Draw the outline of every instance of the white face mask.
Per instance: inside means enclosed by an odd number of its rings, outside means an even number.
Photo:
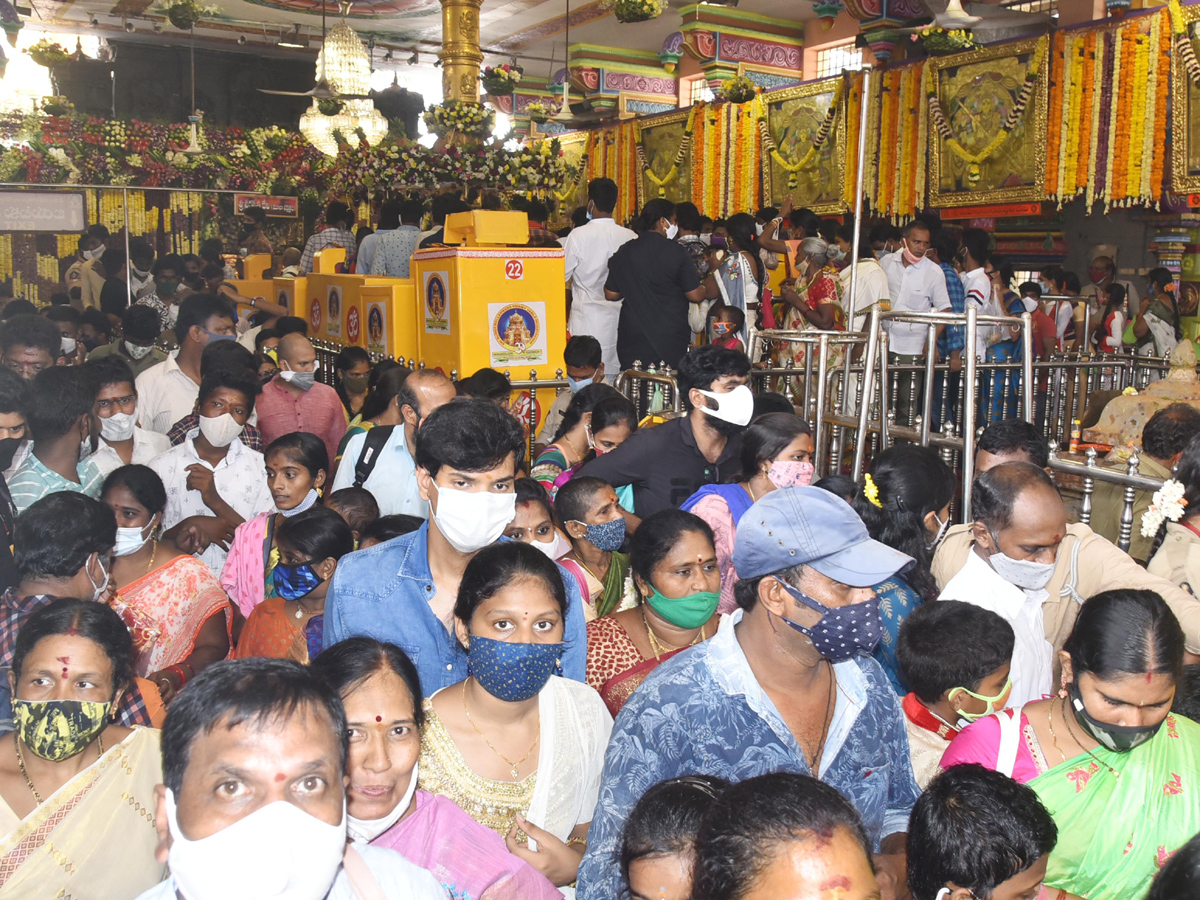
[[[150,270],[142,270],[132,265],[132,273],[140,280],[144,281],[150,278],[151,274]]]
[[[716,409],[705,406],[700,407],[706,414],[739,426],[747,426],[753,417],[754,395],[747,385],[740,385],[727,393],[718,393],[702,390],[698,391],[706,397],[717,401],[718,405]]]
[[[105,251],[105,247],[102,245],[98,247],[90,250],[83,251],[83,255],[86,260],[95,260],[100,258]]]
[[[678,227],[676,223],[669,223],[666,233],[666,237],[670,240],[674,240],[678,233]]]
[[[312,508],[317,502],[319,498],[319,492],[315,489],[310,489],[303,500],[295,507],[291,509],[279,511],[286,519],[300,514]]]
[[[1019,560],[1011,558],[996,549],[988,559],[990,565],[1001,578],[1013,585],[1027,591],[1038,591],[1044,589],[1053,576],[1056,562],[1041,563],[1030,560]],[[998,547],[998,543],[993,536],[993,544]]]
[[[414,765],[406,792],[398,804],[386,815],[377,819],[363,820],[347,814],[347,833],[351,840],[357,843],[368,843],[384,833],[403,816],[411,804],[416,788],[418,780],[418,766]]]
[[[61,349],[64,354],[69,355],[73,355],[76,349],[77,343],[76,339],[64,336],[61,339]]]
[[[531,545],[547,556],[550,560],[557,560],[572,549],[571,544],[555,529],[551,541],[544,541],[534,540]]]
[[[94,593],[92,598],[93,602],[99,602],[107,591],[110,583],[110,573],[107,571],[97,555],[96,560],[103,574],[103,580],[98,586],[92,578],[90,572],[87,572],[89,581],[92,585]]]
[[[431,516],[441,533],[453,547],[462,553],[473,553],[495,542],[515,516],[516,492],[496,493],[492,491],[470,492],[435,485],[438,502],[436,511],[430,503]]]
[[[329,825],[285,801],[272,802],[208,837],[190,841],[180,830],[173,791],[166,789],[165,805],[172,842],[168,862],[176,887],[184,900],[321,900],[328,894],[338,873],[345,852],[346,814],[338,825]]]
[[[124,341],[125,348],[128,354],[133,360],[138,361],[146,357],[152,350],[153,346],[141,346],[128,341]]]
[[[944,521],[939,520],[936,513],[934,513],[934,520],[939,522],[939,528],[933,540],[927,545],[927,549],[931,551],[936,548],[944,536],[950,525],[950,518],[949,514]]]
[[[136,413],[128,414],[118,412],[107,418],[101,418],[101,436],[108,441],[124,441],[133,437],[136,423]]]
[[[210,444],[215,447],[223,447],[227,446],[242,433],[244,426],[236,421],[232,415],[227,412],[216,417],[199,417],[199,429],[201,433]]]
[[[153,519],[148,525],[140,528],[136,527],[118,527],[114,552],[114,556],[121,557],[130,555],[141,549],[149,539],[155,528]]]

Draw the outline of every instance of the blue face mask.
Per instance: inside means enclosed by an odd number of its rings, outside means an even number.
[[[210,343],[216,341],[231,341],[236,340],[235,335],[219,334],[204,329]]]
[[[565,649],[564,643],[523,643],[502,641],[471,635],[468,651],[468,671],[488,693],[503,701],[518,702],[530,699],[539,693],[553,674],[561,674],[561,657]]]
[[[315,573],[311,563],[307,563],[295,565],[286,565],[279,563],[274,568],[272,577],[277,594],[285,600],[296,600],[310,593],[322,583],[322,579]]]
[[[624,517],[600,524],[578,523],[586,526],[585,539],[598,549],[602,551],[611,552],[619,550],[623,544],[626,536],[626,523]]]
[[[568,374],[567,379],[571,392],[576,393],[584,387],[591,385],[594,381],[594,376],[584,379],[577,380],[572,378]]]
[[[786,590],[803,605],[822,614],[821,620],[809,629],[784,617],[784,621],[795,630],[810,638],[816,650],[830,662],[841,662],[859,654],[870,654],[879,643],[883,632],[878,600],[874,599],[841,607],[827,607],[792,586],[781,582]]]

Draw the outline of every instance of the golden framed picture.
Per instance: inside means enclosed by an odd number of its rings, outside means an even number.
[[[808,207],[820,215],[837,214],[847,210],[843,189],[846,161],[845,96],[845,79],[834,77],[786,88],[763,95],[767,116],[762,159],[765,200],[778,207],[790,193],[796,207]]]
[[[641,146],[644,157],[644,166],[639,183],[638,209],[650,200],[662,196],[675,203],[691,201],[692,148],[683,146],[690,110],[686,109],[645,119],[640,126]]]
[[[1178,194],[1200,193],[1200,86],[1190,78],[1185,63],[1173,46],[1171,55],[1172,63],[1172,129],[1171,191]],[[1200,19],[1200,8],[1193,6],[1180,6],[1180,12],[1194,49],[1197,23]]]
[[[929,60],[926,64],[930,141],[928,189],[930,206],[951,207],[1042,200],[1045,195],[1047,104],[1049,74],[1048,43],[1043,37]]]

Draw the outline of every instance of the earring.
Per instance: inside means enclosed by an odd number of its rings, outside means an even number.
[[[1066,699],[1068,695],[1067,684],[1065,674],[1060,676],[1060,688],[1057,693],[1057,697]]]

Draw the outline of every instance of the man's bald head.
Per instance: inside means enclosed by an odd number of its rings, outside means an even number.
[[[280,340],[277,352],[281,368],[293,371],[302,372],[314,371],[316,360],[316,352],[312,344],[307,337],[298,333],[292,333],[283,336]]]
[[[453,400],[456,396],[456,390],[452,381],[442,373],[432,369],[419,369],[408,375],[397,397],[398,405],[407,422],[415,427],[435,409]],[[411,412],[405,412],[406,406]]]
[[[979,476],[974,482],[971,495],[974,537],[977,545],[989,553],[1000,552],[1015,560],[1025,559],[1043,563],[1055,561],[1058,546],[1065,534],[1067,523],[1066,508],[1055,486],[1045,471],[1032,463],[1022,461],[1001,463]]]

